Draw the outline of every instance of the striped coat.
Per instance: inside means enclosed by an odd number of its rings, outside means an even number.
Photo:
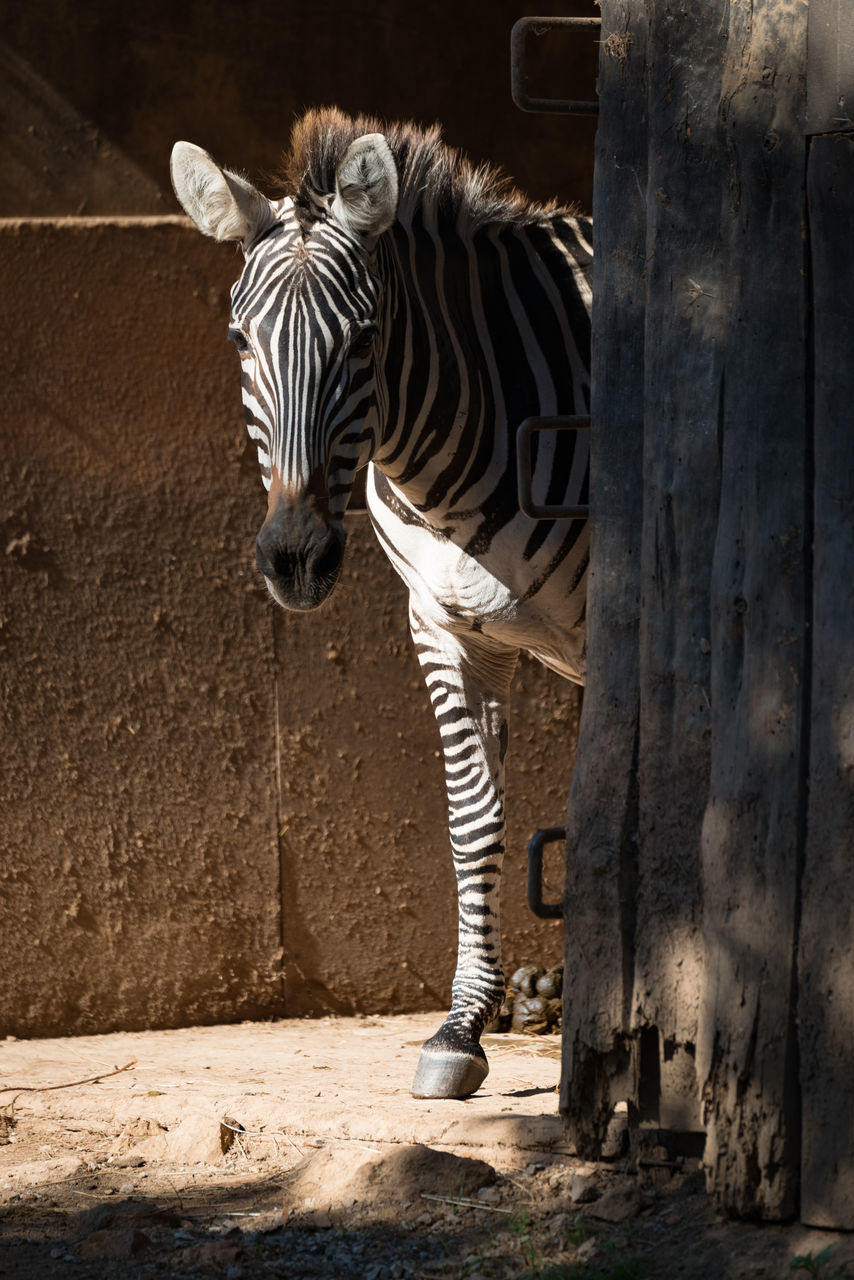
[[[583,520],[533,521],[517,507],[515,429],[526,416],[589,412],[591,225],[563,209],[530,205],[489,169],[475,169],[431,132],[326,112],[310,112],[295,128],[282,197],[272,200],[186,142],[173,149],[173,183],[180,202],[204,233],[242,243],[246,263],[232,294],[231,333],[240,352],[244,408],[268,493],[267,514],[256,541],[256,559],[272,595],[284,608],[313,609],[329,595],[341,571],[346,538],[345,513],[356,472],[368,465],[368,508],[378,539],[409,589],[411,629],[441,733],[459,906],[459,949],[450,1013],[421,1053],[413,1089],[416,1096],[464,1096],[478,1087],[488,1070],[479,1035],[503,998],[499,916],[507,697],[520,648],[571,680],[584,681],[587,530]],[[547,503],[586,502],[588,460],[585,436],[548,433],[535,440],[534,493]]]

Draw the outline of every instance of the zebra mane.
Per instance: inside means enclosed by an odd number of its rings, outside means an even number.
[[[407,224],[425,204],[431,204],[442,218],[467,224],[470,230],[491,223],[529,224],[559,212],[557,204],[543,205],[532,203],[497,168],[486,165],[474,167],[463,154],[443,142],[439,124],[426,129],[409,122],[387,124],[368,116],[349,117],[336,108],[311,109],[295,123],[280,180],[281,193],[294,199],[294,210],[305,232],[328,215],[328,196],[335,191],[336,170],[350,144],[364,134],[381,132],[387,139],[399,169],[399,220]]]

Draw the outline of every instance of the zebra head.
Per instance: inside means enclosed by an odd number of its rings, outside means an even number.
[[[373,254],[380,236],[395,222],[398,194],[397,168],[386,138],[376,132],[354,140],[338,165],[333,191],[318,192],[311,212],[297,211],[292,200],[270,201],[243,178],[219,167],[207,153],[187,142],[176,143],[172,155],[172,180],[178,200],[201,232],[217,239],[239,241],[245,257],[244,269],[233,290],[229,335],[240,353],[243,402],[249,434],[255,440],[268,499],[267,514],[256,540],[256,561],[274,598],[285,608],[309,611],[322,603],[334,588],[341,569],[345,540],[343,517],[357,470],[369,461],[375,445],[380,286]]]

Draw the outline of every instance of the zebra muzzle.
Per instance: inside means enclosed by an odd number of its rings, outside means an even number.
[[[343,560],[345,536],[341,526],[312,524],[307,536],[294,538],[294,529],[280,526],[279,522],[267,520],[258,534],[255,547],[256,562],[273,597],[283,608],[306,611],[319,607],[331,593],[337,583]]]

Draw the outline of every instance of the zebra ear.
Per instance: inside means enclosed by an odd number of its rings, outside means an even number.
[[[201,232],[220,241],[239,240],[245,248],[263,231],[273,223],[275,216],[270,202],[247,181],[238,175],[220,168],[207,152],[189,142],[177,142],[172,151],[170,168],[173,187],[179,203]]]
[[[386,139],[381,133],[372,133],[358,138],[349,147],[338,168],[336,176],[336,193],[331,208],[332,216],[349,231],[360,238],[369,250],[373,249],[382,233],[392,225],[397,215],[398,197],[398,178],[396,162]]]

